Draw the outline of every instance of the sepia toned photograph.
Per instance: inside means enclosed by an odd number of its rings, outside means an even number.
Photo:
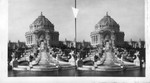
[[[7,42],[8,46],[7,65],[8,77],[146,77],[146,59],[145,24],[145,0],[8,0],[8,40]]]

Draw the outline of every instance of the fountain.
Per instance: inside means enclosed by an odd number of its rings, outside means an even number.
[[[81,63],[80,65],[79,63],[80,67],[78,67],[78,70],[87,70],[102,71],[121,71],[125,70],[138,69],[140,68],[139,58],[138,57],[134,60],[133,64],[132,62],[128,62],[123,60],[123,54],[122,57],[120,59],[116,56],[115,55],[114,51],[113,50],[115,49],[112,45],[110,41],[106,41],[104,49],[104,52],[101,58],[99,59],[101,60],[95,61],[93,59],[94,65],[92,66],[88,66],[84,64],[83,63],[81,67]],[[134,55],[138,55],[138,51],[137,53]]]
[[[28,65],[24,65],[18,64],[17,66],[13,66],[13,70],[23,70],[38,71],[50,71],[62,69],[68,69],[76,67],[74,66],[76,65],[72,63],[75,63],[75,61],[72,55],[71,56],[71,57],[68,62],[66,62],[58,60],[58,54],[55,59],[52,55],[52,54],[49,53],[52,51],[48,51],[51,49],[49,48],[48,50],[48,45],[47,47],[46,42],[42,41],[41,42],[40,46],[38,50],[39,50],[39,52],[37,56],[32,55],[32,54],[29,56],[20,58],[20,59],[15,61],[16,63],[17,61],[20,62],[25,61],[30,63]],[[26,59],[27,57],[29,58],[31,56],[35,58],[32,60],[31,61]],[[12,59],[13,61],[14,62],[14,59]]]

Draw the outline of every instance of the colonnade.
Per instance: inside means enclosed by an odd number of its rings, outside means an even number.
[[[92,44],[94,44],[98,43],[98,35],[93,35],[92,38]]]
[[[27,36],[26,35],[27,44],[32,44],[33,42],[33,36],[31,35]]]

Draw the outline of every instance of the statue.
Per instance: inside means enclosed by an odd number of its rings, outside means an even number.
[[[45,66],[52,65],[57,65],[58,63],[56,59],[49,54],[47,46],[45,41],[41,41],[40,48],[39,49],[39,53],[37,57],[35,58],[36,59],[31,62],[30,63],[31,68],[33,65],[38,65],[36,64]]]
[[[123,65],[122,61],[118,60],[114,53],[113,54],[113,49],[114,49],[111,43],[111,41],[107,40],[106,39],[104,50],[103,48],[104,52],[100,60],[96,62],[96,65],[103,65],[110,66],[114,66],[119,65],[117,66]]]

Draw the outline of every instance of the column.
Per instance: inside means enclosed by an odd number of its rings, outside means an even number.
[[[94,42],[94,37],[92,35],[92,45]]]
[[[36,34],[34,34],[35,40],[35,44],[38,45],[38,38]]]
[[[29,36],[29,44],[31,44],[31,36]]]
[[[32,34],[31,36],[31,45],[32,43]]]
[[[29,36],[27,36],[27,41],[29,45]]]
[[[95,45],[96,43],[96,34],[95,36]]]
[[[96,36],[96,45],[98,41],[97,35]]]
[[[94,43],[94,35],[93,37],[93,45]]]
[[[28,45],[28,36],[26,36],[26,42]]]
[[[94,43],[94,35],[93,37],[93,45]]]
[[[94,43],[96,43],[96,36],[94,36]]]
[[[30,42],[30,36],[28,36],[28,45]]]
[[[33,33],[32,38],[33,44],[35,44],[35,35]]]
[[[97,38],[97,42],[99,45],[99,38],[100,38],[98,33]]]
[[[30,44],[30,36],[28,36],[28,44]]]
[[[95,35],[93,36],[94,40],[94,45],[95,43]]]

